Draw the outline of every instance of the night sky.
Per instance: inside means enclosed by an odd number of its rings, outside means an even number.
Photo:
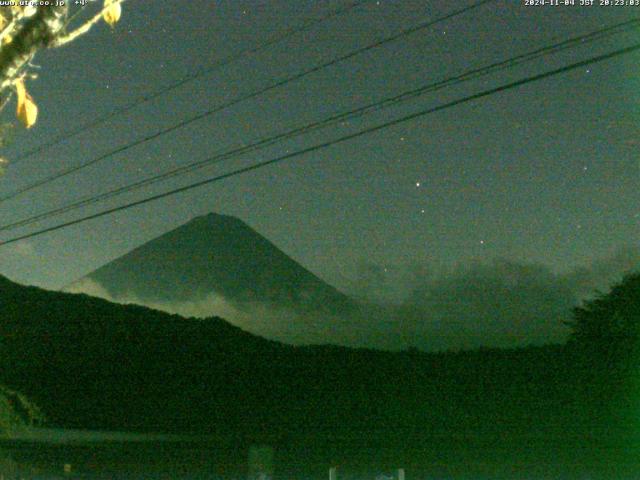
[[[239,217],[303,265],[337,287],[347,288],[363,260],[392,270],[425,264],[447,265],[497,257],[542,264],[559,273],[637,243],[640,231],[640,54],[634,53],[449,109],[339,145],[182,194],[1,248],[0,273],[20,282],[58,288],[193,217],[214,211]],[[640,7],[532,7],[518,1],[494,2],[243,103],[0,205],[0,225],[12,222],[75,199],[101,192],[336,113],[640,15]],[[36,59],[39,77],[27,85],[41,111],[37,125],[29,131],[20,130],[4,153],[8,160],[50,139],[210,65],[215,61],[347,4],[342,1],[228,1],[198,0],[166,2],[138,0],[124,3],[122,18],[113,31],[103,23],[69,47],[43,52]],[[253,56],[224,67],[48,151],[9,166],[0,183],[0,195],[166,127],[230,99],[472,2],[381,0],[368,3]],[[1,240],[247,165],[505,83],[631,44],[640,38],[638,31],[596,42],[464,84],[230,161],[19,230],[0,233]],[[13,105],[3,111],[3,121],[13,121]]]

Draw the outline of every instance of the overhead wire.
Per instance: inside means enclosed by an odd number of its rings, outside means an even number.
[[[82,164],[71,167],[21,187],[10,193],[0,197],[0,203],[10,200],[18,196],[71,174],[77,172],[115,155],[179,129],[247,100],[257,97],[267,92],[301,79],[309,75],[354,57],[363,53],[452,18],[496,0],[481,0],[473,4],[446,14],[437,18],[403,30],[395,34],[315,66],[292,75],[261,88],[223,103],[204,112],[191,117],[132,142],[125,144]]]
[[[435,82],[344,112],[274,135],[259,140],[251,144],[229,150],[200,161],[190,163],[145,179],[125,185],[97,195],[92,195],[84,198],[12,223],[0,225],[0,231],[5,231],[24,226],[87,206],[181,175],[248,153],[262,149],[284,140],[293,138],[328,126],[347,121],[381,110],[438,90],[511,68],[560,51],[629,31],[640,27],[640,17],[600,29],[518,55]]]
[[[431,114],[459,105],[538,81],[592,64],[635,52],[640,50],[640,42],[608,53],[599,55],[561,67],[514,81],[451,101],[438,106],[429,108],[416,112],[330,140],[283,155],[193,183],[158,194],[147,197],[72,220],[64,222],[5,240],[0,242],[0,246],[6,245],[45,234],[141,205],[152,202],[229,178],[253,171],[313,152],[322,150],[332,146]]]
[[[27,158],[45,151],[54,146],[59,144],[108,121],[115,117],[126,113],[141,105],[167,94],[193,81],[210,74],[223,67],[260,52],[289,38],[312,28],[331,19],[344,14],[372,0],[357,0],[346,6],[335,10],[317,19],[308,19],[298,26],[274,35],[262,42],[226,56],[216,61],[211,65],[200,69],[184,76],[180,79],[154,92],[148,93],[128,103],[73,129],[55,137],[31,149],[16,156],[12,161],[14,165]]]

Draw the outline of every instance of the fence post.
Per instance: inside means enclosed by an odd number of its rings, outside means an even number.
[[[249,448],[248,459],[248,480],[270,480],[273,478],[274,468],[274,451],[273,447],[261,445],[263,446],[252,446]]]
[[[405,472],[404,468],[399,468],[397,472],[397,480],[405,480]]]
[[[336,467],[331,467],[329,470],[329,480],[336,480]]]

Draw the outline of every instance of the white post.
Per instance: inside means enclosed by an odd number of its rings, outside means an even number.
[[[329,470],[329,480],[336,480],[336,467],[331,467]]]
[[[399,468],[397,472],[397,480],[405,480],[405,472],[404,468]]]
[[[248,480],[255,480],[259,479],[264,480],[270,480],[273,478],[274,468],[274,450],[272,447],[265,445],[254,445],[249,448],[248,461]]]

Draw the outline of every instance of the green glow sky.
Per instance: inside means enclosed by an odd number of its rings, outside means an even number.
[[[633,54],[471,103],[273,167],[7,247],[0,252],[0,272],[21,282],[55,288],[66,284],[136,246],[199,215],[213,211],[238,216],[308,268],[338,287],[345,288],[356,275],[356,266],[364,260],[395,270],[423,264],[448,265],[473,259],[499,257],[544,264],[558,272],[608,255],[620,247],[637,245],[640,222],[640,163],[639,54]],[[492,4],[319,73],[253,101],[249,101],[38,190],[2,204],[0,223],[18,220],[58,204],[109,189],[268,135],[501,59],[640,15],[640,7],[525,7],[522,2],[506,1]],[[142,0],[125,4],[123,18],[112,33],[104,24],[70,47],[42,54],[34,62],[43,67],[29,88],[40,108],[39,122],[30,132],[20,132],[5,154],[9,159],[75,126],[168,84],[221,57],[345,4],[337,1],[216,1],[162,2]],[[453,9],[465,2],[383,1],[372,2],[247,60],[233,64],[42,154],[10,167],[0,183],[2,194],[179,121],[233,97]],[[157,192],[310,144],[509,81],[633,43],[640,36],[628,34],[545,58],[508,72],[467,83],[399,107],[299,139],[93,207],[97,209]],[[4,240],[27,229],[1,234]],[[11,107],[3,113],[7,122],[13,118]]]

